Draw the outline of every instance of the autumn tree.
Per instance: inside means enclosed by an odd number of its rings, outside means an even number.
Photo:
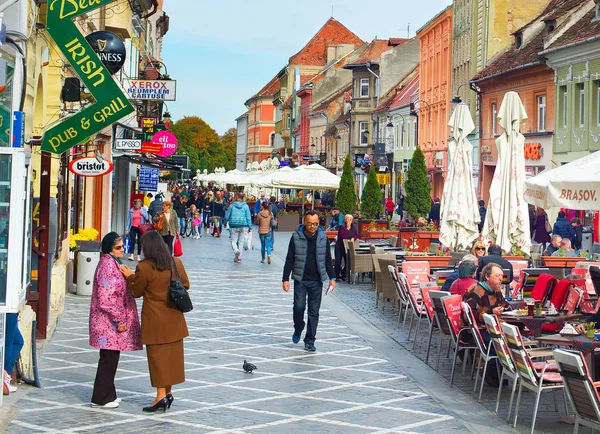
[[[196,170],[200,168],[200,157],[199,152],[195,145],[194,137],[190,129],[183,125],[176,123],[171,125],[170,130],[177,137],[178,143],[178,147],[175,155],[184,155],[189,157],[189,168],[194,177],[195,176]]]
[[[228,171],[236,168],[236,158],[237,136],[237,128],[231,128],[227,130],[223,136],[221,136],[221,142],[223,145],[226,158],[226,162],[225,167]]]

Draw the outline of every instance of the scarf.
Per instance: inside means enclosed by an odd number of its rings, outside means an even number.
[[[495,291],[491,289],[487,283],[482,281],[478,283],[480,284],[479,285],[484,288],[485,291],[489,294],[494,295],[495,293]]]
[[[117,263],[121,265],[122,264],[123,264],[122,260],[118,258],[117,259],[114,255],[110,254],[109,254]]]

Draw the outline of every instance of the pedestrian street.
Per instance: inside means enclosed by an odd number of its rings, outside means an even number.
[[[64,314],[52,339],[46,346],[40,361],[41,389],[19,386],[24,393],[15,405],[16,417],[7,428],[10,433],[101,433],[166,432],[189,433],[335,433],[470,432],[466,425],[443,405],[423,392],[418,385],[327,308],[328,304],[341,303],[332,297],[324,298],[316,341],[317,353],[305,353],[302,343],[292,344],[292,295],[281,291],[281,272],[289,233],[278,233],[272,265],[260,264],[260,249],[244,252],[242,264],[235,264],[226,232],[220,239],[205,236],[199,240],[183,239],[184,261],[191,283],[191,295],[196,308],[186,315],[190,336],[185,340],[186,382],[173,387],[174,403],[166,413],[145,414],[140,409],[152,401],[155,391],[150,385],[145,351],[131,353],[122,352],[115,382],[121,402],[119,408],[111,410],[89,408],[99,351],[88,346],[89,298],[68,295]],[[258,366],[252,374],[245,373],[242,368],[244,359]],[[346,284],[342,283],[336,291],[343,291]]]

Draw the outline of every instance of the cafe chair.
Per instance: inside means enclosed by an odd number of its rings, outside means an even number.
[[[519,280],[513,289],[511,295],[513,299],[517,299],[520,294],[522,297],[524,287],[529,276],[529,274],[523,270],[521,270],[519,276]]]
[[[557,349],[553,351],[553,356],[559,371],[569,400],[575,413],[575,418],[574,433],[578,433],[579,426],[582,425],[592,428],[594,430],[600,430],[600,397],[597,390],[600,384],[592,380],[586,361],[580,352]]]
[[[381,278],[382,271],[379,266],[378,257],[385,255],[382,253],[375,253],[372,251],[372,255],[371,253],[370,258],[372,260],[373,266],[373,280],[372,278],[373,289],[376,293],[376,307],[378,307],[379,299],[379,293],[383,292],[382,287],[382,276]],[[370,246],[372,250],[374,249],[374,246]]]
[[[404,287],[404,285],[400,283],[398,273],[396,266],[392,265],[388,265],[388,271],[396,289],[397,297],[399,303],[399,307],[397,327],[399,327],[400,323],[401,317],[403,317],[403,329],[405,329],[407,312],[410,304],[407,291]]]
[[[420,289],[418,284],[409,284],[407,279],[404,273],[400,273],[399,276],[402,283],[407,286],[408,292],[409,300],[413,314],[410,321],[408,335],[407,340],[409,343],[412,332],[413,324],[416,319],[420,325],[421,318],[427,318],[428,314],[426,308],[422,303],[422,299]],[[418,333],[418,328],[416,328],[415,339],[416,340]],[[414,349],[414,343],[413,346]]]
[[[569,289],[566,301],[562,309],[566,311],[567,314],[573,314],[578,308],[583,298],[583,290],[572,285]]]
[[[556,277],[550,274],[544,273],[539,275],[535,284],[531,292],[530,297],[537,301],[544,303],[554,287],[558,281]]]
[[[476,374],[475,378],[474,393],[477,389],[478,379],[478,375],[482,360],[483,360],[484,364],[478,400],[479,402],[481,399],[485,377],[487,372],[488,364],[491,360],[499,358],[495,355],[492,355],[490,350],[491,346],[485,343],[481,333],[482,332],[481,328],[478,324],[469,303],[463,302],[461,304],[467,324],[470,328],[479,352],[479,356],[475,370]]]
[[[439,291],[440,287],[433,282],[428,283],[423,283],[419,284],[419,288],[421,295],[421,308],[425,308],[426,318],[429,324],[429,335],[431,336],[433,330],[434,320],[434,313],[433,308],[429,294],[430,290],[435,290]],[[413,342],[413,350],[414,350],[420,329],[421,320],[423,317],[421,316],[417,324],[417,328],[415,334],[415,338]],[[429,351],[430,339],[428,342],[428,353]]]
[[[397,247],[398,239],[398,237],[396,236],[390,236],[389,239],[389,246],[392,247]]]
[[[566,279],[561,279],[558,283],[553,290],[549,302],[558,310],[556,311],[562,310],[566,302],[569,291],[573,284],[570,280]],[[559,329],[556,323],[546,323],[541,325],[541,329],[542,333],[557,333]]]
[[[445,291],[440,291],[432,290],[428,292],[433,307],[435,323],[440,331],[438,346],[438,351],[435,369],[437,371],[439,367],[439,363],[444,337],[447,337],[449,342],[447,355],[446,356],[448,359],[452,343],[452,334],[450,330],[450,325],[443,306],[442,298],[446,297],[450,294]],[[433,330],[430,330],[428,349],[426,356],[425,362],[428,363],[430,345],[432,338]]]
[[[514,396],[519,380],[519,374],[510,352],[507,341],[503,333],[496,316],[491,314],[484,314],[483,317],[486,328],[490,337],[490,345],[488,345],[488,352],[492,344],[493,345],[497,358],[502,368],[499,380],[500,383],[498,392],[495,412],[498,413],[500,399],[503,387],[504,376],[513,379],[513,385],[508,409],[507,422],[509,422],[511,413]],[[532,348],[531,345],[537,345],[537,343],[522,341],[530,358],[549,357],[552,351],[545,348]],[[557,371],[556,365],[549,365],[544,361],[532,362],[534,369],[541,370],[546,366],[546,371]]]
[[[379,278],[380,282],[379,291],[376,298],[379,299],[379,292],[382,296],[382,304],[381,308],[383,313],[386,300],[391,300],[394,310],[399,297],[396,291],[393,280],[388,272],[385,272],[389,266],[395,266],[396,262],[395,255],[383,254],[381,255],[372,255],[377,257],[375,260],[377,268],[381,270]]]
[[[450,386],[454,385],[453,384],[457,358],[459,350],[465,350],[465,358],[462,365],[462,373],[464,376],[465,367],[468,361],[468,355],[470,350],[475,350],[478,348],[476,344],[472,343],[473,339],[467,340],[469,335],[473,336],[470,327],[462,327],[461,321],[462,307],[462,297],[459,295],[451,295],[442,298],[442,302],[449,326],[452,339],[455,348],[451,371]]]
[[[553,392],[558,389],[563,389],[564,387],[560,373],[549,371],[548,368],[552,363],[547,360],[541,369],[534,366],[529,353],[524,346],[522,337],[518,327],[506,323],[502,323],[501,328],[506,338],[511,355],[517,367],[520,377],[519,388],[515,410],[515,416],[513,426],[516,427],[517,423],[523,387],[536,393],[531,430],[531,434],[534,434],[535,425],[541,393],[545,391],[549,391]],[[554,395],[555,409],[557,412],[556,399]]]
[[[348,250],[350,258],[350,275],[352,279],[352,283],[356,285],[356,274],[363,274],[363,283],[364,281],[364,274],[369,273],[373,273],[373,263],[370,254],[358,254],[355,249],[355,242],[350,240],[348,242]]]

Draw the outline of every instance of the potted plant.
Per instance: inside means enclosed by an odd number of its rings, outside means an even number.
[[[84,229],[80,229],[75,235],[72,229],[69,238],[70,251],[75,253],[79,251],[99,251],[101,247],[101,243],[98,239],[99,233],[96,229],[92,228],[86,228]]]
[[[589,338],[594,338],[595,331],[595,327],[596,323],[594,322],[586,322],[585,324],[584,322],[584,327],[586,335]]]
[[[352,173],[353,169],[350,157],[351,156],[347,155],[344,163],[343,170],[338,191],[336,195],[336,200],[335,205],[339,208],[341,213],[345,215],[348,214],[354,214],[357,209],[357,200],[356,189]]]
[[[430,267],[447,267],[452,259],[452,255],[449,255],[450,251],[450,248],[443,248],[441,243],[436,250],[434,255],[419,255],[419,256],[412,254],[405,255],[405,260],[412,261],[419,261],[417,260],[427,261],[430,263]]]
[[[563,243],[557,252],[556,256],[542,256],[542,259],[546,267],[553,268],[571,268],[575,267],[578,262],[587,261],[588,251],[582,252],[577,256],[566,256],[569,252],[565,249],[565,245]]]
[[[378,215],[382,217],[383,211],[382,196],[374,166],[371,165],[361,198],[360,209],[360,217],[357,222],[359,235],[359,238],[364,239],[366,238],[366,232],[371,224],[375,223],[376,227],[380,229],[388,229],[388,222],[386,218],[377,219]],[[381,233],[378,237],[382,237]]]
[[[512,246],[511,249],[510,254],[503,255],[503,258],[510,261],[511,260],[524,260],[526,256],[527,256],[523,250],[521,250],[521,246]]]

